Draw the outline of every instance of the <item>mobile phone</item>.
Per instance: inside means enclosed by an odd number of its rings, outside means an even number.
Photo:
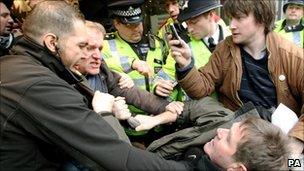
[[[175,27],[173,23],[172,23],[169,25],[170,27],[172,38],[172,40],[179,40],[180,38],[180,36],[179,36]],[[177,45],[175,46],[179,47],[182,47],[181,42]]]
[[[175,40],[179,40],[179,36],[175,27],[173,23],[172,23],[168,26],[170,26],[171,33],[172,35],[172,39]]]
[[[141,124],[136,118],[132,117],[131,117],[127,119],[127,121],[132,128],[135,128]]]

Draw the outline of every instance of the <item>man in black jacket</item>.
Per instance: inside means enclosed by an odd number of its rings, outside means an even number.
[[[0,170],[57,170],[64,162],[73,158],[91,170],[190,170],[190,165],[181,162],[167,161],[151,153],[137,149],[120,140],[114,130],[95,111],[88,109],[88,100],[77,91],[71,84],[76,84],[80,81],[68,69],[87,55],[87,37],[84,22],[72,7],[61,1],[45,1],[38,4],[27,17],[23,25],[24,37],[19,40],[13,49],[14,55],[1,57],[1,106],[0,121],[1,125],[0,144]]]
[[[10,14],[10,12],[7,6],[4,2],[1,1],[0,4],[0,56],[2,56],[6,54],[8,54],[8,52],[12,45],[14,40],[14,36],[12,33],[13,26],[14,22]]]

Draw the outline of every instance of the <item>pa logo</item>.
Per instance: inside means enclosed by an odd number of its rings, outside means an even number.
[[[294,170],[299,171],[297,170],[303,171],[304,169],[304,155],[300,154],[302,155],[295,155],[289,156],[291,157],[287,160],[288,164],[287,162],[288,167],[290,170]]]
[[[299,159],[288,159],[288,167],[302,167],[301,162],[301,160]]]

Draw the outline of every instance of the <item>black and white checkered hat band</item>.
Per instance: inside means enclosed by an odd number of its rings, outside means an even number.
[[[135,16],[141,14],[141,10],[138,6],[137,8],[130,8],[127,10],[115,10],[111,11],[114,12],[112,13],[118,16],[128,17],[133,16]]]

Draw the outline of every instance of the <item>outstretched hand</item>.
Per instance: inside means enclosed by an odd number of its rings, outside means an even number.
[[[158,125],[175,122],[178,116],[177,114],[167,111],[165,112],[154,116],[140,115],[136,115],[135,118],[136,119],[140,122],[140,125],[135,128],[136,131],[148,130],[153,128],[154,127]]]
[[[138,115],[135,116],[135,120],[136,118],[140,123],[141,124],[134,129],[137,131],[149,130],[151,129],[159,124],[157,120],[157,118],[156,120],[153,116],[143,115],[138,114]]]

